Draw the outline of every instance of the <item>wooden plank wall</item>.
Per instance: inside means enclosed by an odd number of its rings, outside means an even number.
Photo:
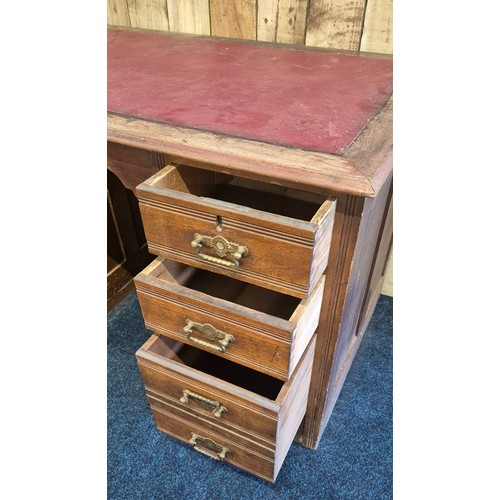
[[[391,248],[386,268],[383,285],[381,293],[385,295],[393,296],[393,256],[392,258],[393,252]]]
[[[392,19],[392,0],[108,0],[108,24],[113,25],[189,33],[312,46],[393,54]]]

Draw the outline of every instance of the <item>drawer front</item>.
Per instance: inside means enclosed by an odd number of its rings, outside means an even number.
[[[256,453],[249,444],[244,442],[235,443],[221,436],[212,429],[208,429],[202,426],[187,422],[170,413],[163,411],[156,407],[152,407],[152,412],[155,423],[159,430],[188,444],[196,451],[220,462],[222,466],[226,462],[268,481],[273,483],[275,479],[275,463],[274,459]],[[209,480],[209,478],[201,478],[198,480]],[[193,473],[193,479],[198,478]]]
[[[271,481],[275,478],[305,414],[315,342],[314,336],[289,381],[280,384],[277,395],[272,399],[245,389],[219,378],[209,375],[183,363],[177,356],[175,348],[179,344],[154,334],[137,353],[138,365],[158,427],[165,432],[186,442],[192,439],[191,432],[208,438],[230,449],[229,440],[233,446],[238,442],[247,454],[259,455],[268,464],[271,460],[273,472],[262,473],[261,467],[248,458],[238,458],[238,454],[233,455],[234,464]],[[172,418],[162,417],[158,420],[158,413],[177,418],[175,425]],[[267,383],[256,381],[256,385],[261,386]],[[164,348],[167,342],[173,348]],[[242,447],[243,442],[251,443]],[[233,363],[229,363],[233,367],[238,367]],[[181,427],[186,433],[180,433]]]
[[[297,297],[305,298],[315,286],[326,267],[332,231],[335,208],[335,201],[327,200],[322,203],[307,221],[234,203],[193,194],[189,192],[177,191],[180,182],[173,179],[178,173],[177,167],[167,167],[137,188],[142,219],[150,252],[182,262]],[[191,176],[200,176],[199,184],[203,182],[203,177],[216,175],[211,172],[198,171]],[[300,201],[284,198],[283,203],[292,205]],[[257,205],[261,195],[256,191],[253,200]]]
[[[262,296],[258,298],[269,304],[274,300],[279,309],[282,300],[292,301],[291,308],[295,307],[294,302],[298,304],[288,320],[277,317],[184,287],[175,282],[174,269],[172,269],[171,280],[157,276],[161,269],[173,268],[173,264],[160,257],[134,279],[146,327],[154,332],[194,346],[284,381],[289,378],[316,329],[319,319],[324,281],[323,276],[308,298],[300,301],[267,290],[242,284],[243,292],[239,289],[234,292],[241,295],[247,291]],[[245,299],[250,304],[258,299],[251,296]]]
[[[214,419],[212,414],[199,411],[194,407],[180,403],[178,400],[174,400],[165,395],[146,388],[146,395],[152,410],[158,410],[171,415],[187,424],[215,432],[223,440],[243,444],[257,453],[274,461],[276,449],[275,443],[263,439],[257,434],[249,432],[245,428],[231,426],[223,421],[223,419]]]
[[[270,401],[264,406],[259,402],[264,398],[254,398],[251,392],[243,391],[237,391],[229,384],[191,368],[183,366],[179,367],[175,362],[168,363],[164,360],[157,360],[146,357],[148,355],[139,351],[137,355],[139,367],[144,384],[146,388],[166,396],[169,400],[178,402],[197,415],[232,428],[241,428],[271,443],[275,443],[279,406]],[[219,408],[224,409],[218,413]]]

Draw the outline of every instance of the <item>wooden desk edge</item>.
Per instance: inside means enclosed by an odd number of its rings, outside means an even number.
[[[392,170],[392,162],[385,161],[392,149],[392,99],[389,99],[358,136],[342,156],[303,150],[204,131],[171,125],[108,112],[108,141],[167,155],[171,161],[181,161],[185,164],[301,189],[327,194],[344,193],[370,198],[375,197]],[[375,144],[376,148],[375,154],[367,153]]]

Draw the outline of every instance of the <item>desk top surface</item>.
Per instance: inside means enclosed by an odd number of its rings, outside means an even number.
[[[392,94],[392,58],[285,48],[245,43],[230,40],[180,36],[168,33],[127,30],[109,28],[108,33],[108,112],[164,123],[305,150],[341,155]]]

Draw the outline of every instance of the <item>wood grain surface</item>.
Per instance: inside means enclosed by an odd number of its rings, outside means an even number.
[[[190,272],[186,267],[165,259],[159,258],[146,269],[137,275],[134,280],[146,327],[150,330],[177,340],[282,380],[289,378],[315,331],[318,323],[324,283],[323,278],[308,298],[301,301],[297,299],[233,280],[226,277],[194,269]],[[201,324],[209,324],[218,330],[234,337],[223,352],[217,350],[221,345],[215,340],[208,340],[202,333],[194,332],[194,338],[203,340],[205,344],[190,340],[184,330],[187,319]]]
[[[238,454],[228,455],[228,461],[269,481],[274,482],[305,413],[316,336],[311,340],[290,380],[283,384],[274,398],[264,397],[249,390],[244,390],[230,382],[206,373],[206,366],[195,357],[184,356],[179,349],[179,343],[153,335],[136,354],[142,378],[151,403],[151,391],[158,393],[164,397],[164,405],[159,405],[153,400],[152,409],[158,427],[171,435],[185,441],[189,440],[190,435],[181,434],[182,429],[196,431],[203,436],[210,436],[216,441],[221,434],[227,437],[229,432],[233,432],[233,439],[243,444],[241,436],[255,435],[257,442],[266,443],[272,454],[271,467],[263,470],[261,461],[247,458],[243,463]],[[174,408],[180,408],[178,401],[182,395],[185,388],[204,397],[221,404],[228,410],[219,418],[212,418],[208,409],[194,398],[183,406],[187,418],[178,417],[178,412],[164,413],[168,403]],[[250,379],[257,387],[259,384],[257,375],[246,375],[246,382]],[[158,409],[166,415],[158,420]],[[250,448],[255,451],[257,446],[250,444]],[[217,429],[222,427],[226,430],[218,433]],[[234,376],[234,365],[229,373]],[[198,417],[195,422],[192,417]]]
[[[257,40],[291,44],[304,44],[307,13],[307,0],[260,0],[259,3],[257,25]]]
[[[127,4],[130,21],[130,25],[133,27],[168,31],[170,28],[168,17],[168,12],[166,6],[166,0],[128,0]]]
[[[256,40],[256,0],[240,0],[237,2],[230,0],[210,0],[211,35],[234,38]]]
[[[209,0],[166,0],[170,30],[178,32],[183,32],[197,34],[210,34],[210,23]]]
[[[203,187],[204,196],[192,195],[190,185],[188,192],[167,188],[179,172],[192,172],[196,170],[183,166],[168,166],[150,179],[138,186],[136,190],[150,253],[167,257],[177,261],[300,298],[306,298],[316,285],[327,264],[329,244],[334,221],[335,201],[326,199],[320,206],[274,195],[266,196],[265,191],[250,189],[244,194],[254,203],[237,202],[242,196],[231,199],[232,193],[221,197],[222,191],[217,192],[218,183],[213,183],[214,177],[206,179],[205,184],[212,187],[212,193]],[[195,234],[204,235],[211,238],[222,237],[228,241],[247,248],[247,254],[242,257],[238,266],[229,266],[201,259],[191,245]],[[204,182],[199,177],[194,185],[197,191]],[[203,254],[212,255],[210,249],[202,249]],[[221,227],[217,228],[217,220],[223,220]],[[277,209],[287,209],[282,213],[276,213]],[[303,218],[295,217],[296,213],[302,214]],[[268,209],[267,201],[275,210]],[[236,193],[242,193],[242,189],[236,189]]]
[[[158,29],[189,33],[206,33],[208,27],[210,35],[219,35],[245,39],[255,39],[263,41],[305,45],[306,41],[309,46],[358,49],[371,52],[392,53],[392,0],[349,1],[345,0],[251,0],[210,0],[208,7],[210,24],[207,23],[207,0],[197,3],[181,0],[171,1],[149,0],[141,2],[137,0],[108,0],[108,24],[116,26],[131,26],[130,18],[134,20],[132,25],[147,28],[163,27]],[[166,20],[171,17],[178,19],[167,27]],[[200,17],[198,7],[203,13]]]
[[[333,234],[323,303],[318,330],[318,345],[313,371],[311,386],[302,442],[305,446],[316,448],[332,412],[339,393],[362,338],[381,287],[370,288],[370,277],[374,277],[373,270],[379,257],[377,253],[378,244],[386,222],[391,223],[386,216],[388,198],[391,192],[391,179],[388,179],[376,199],[364,199],[347,195],[338,197],[338,206]],[[382,253],[382,259],[387,255],[387,247]],[[367,298],[369,307],[363,307]],[[390,225],[387,231],[392,232]]]
[[[393,28],[392,24],[393,18],[393,0],[368,0],[366,4],[365,16],[363,30],[363,34],[361,38],[360,50],[364,51],[382,53],[393,53]]]
[[[352,50],[359,50],[361,34],[363,25],[363,17],[366,0],[309,0],[309,13],[305,45],[336,48]]]
[[[171,161],[221,172],[245,176],[246,178],[272,182],[285,186],[301,189],[307,189],[326,194],[345,192],[370,197],[376,194],[370,179],[358,171],[355,166],[342,157],[293,149],[204,132],[112,114],[108,114],[108,139],[115,143],[161,153]],[[123,183],[128,172],[123,172]]]

